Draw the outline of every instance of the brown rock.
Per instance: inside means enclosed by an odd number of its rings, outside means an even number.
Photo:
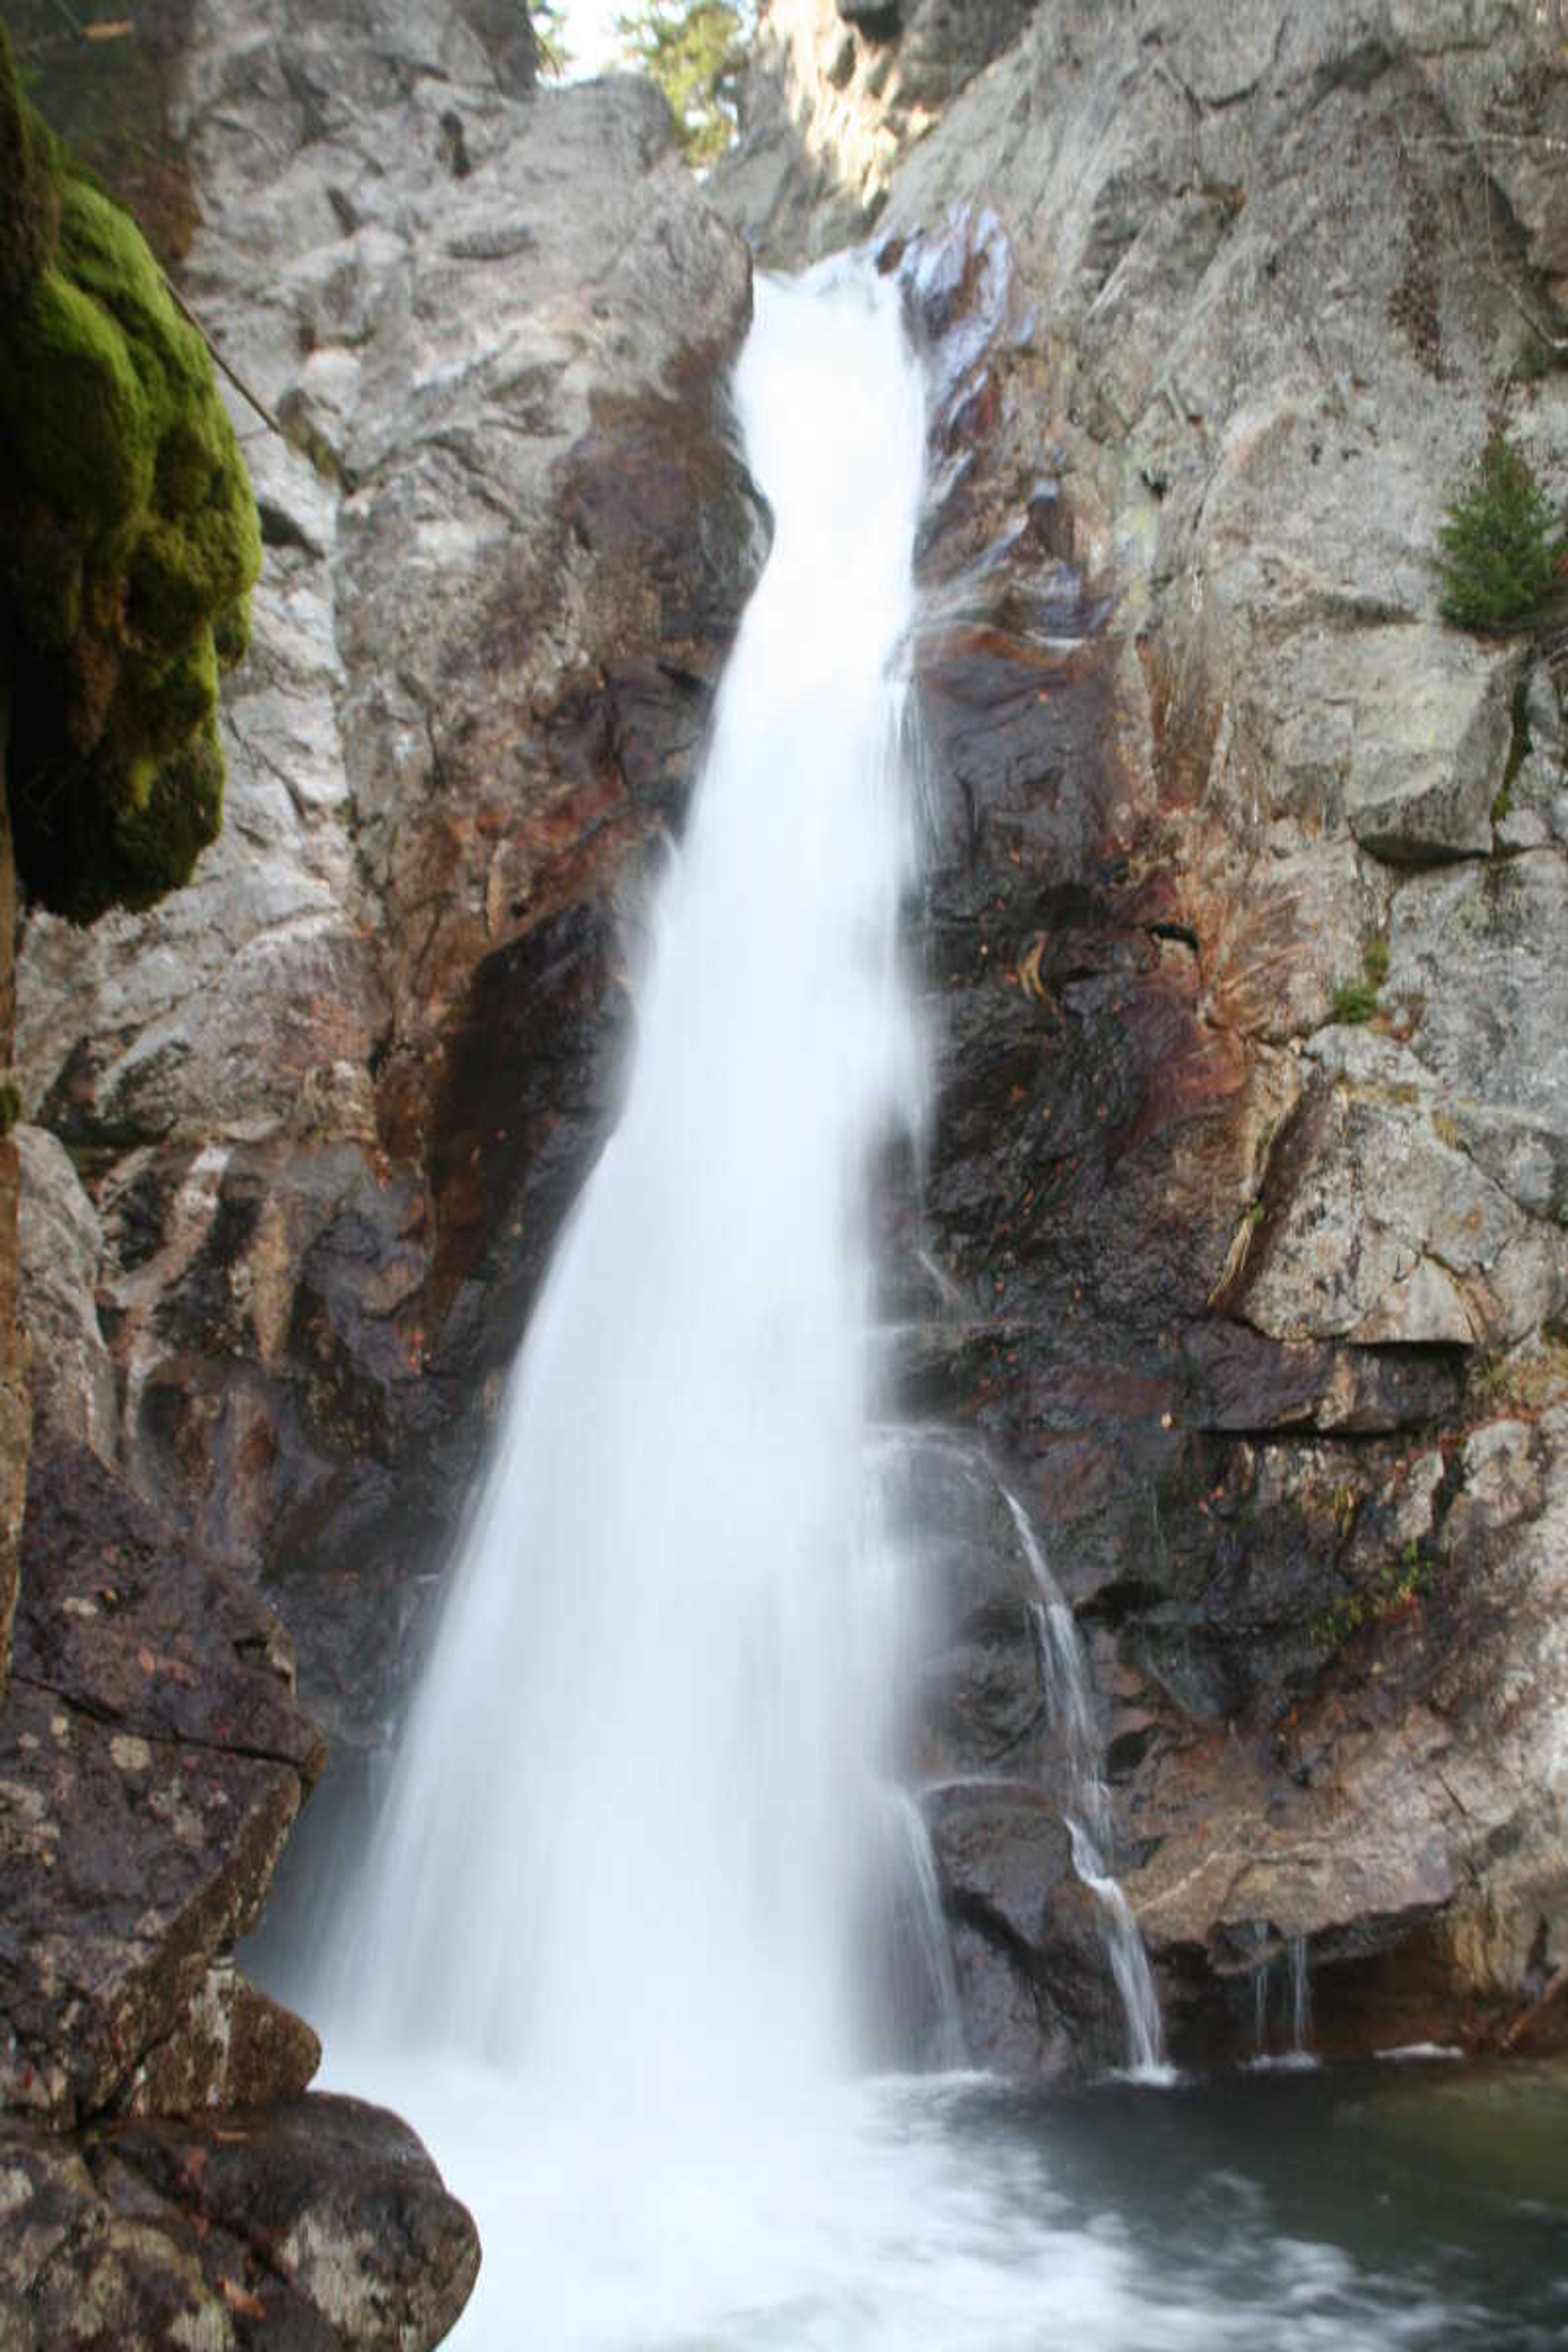
[[[114,2104],[118,2114],[142,2118],[184,2115],[205,2108],[243,2107],[300,2096],[321,2064],[320,2039],[303,2021],[246,1981],[229,1962],[213,1966],[169,2039],[148,2051]]]
[[[123,2123],[67,2141],[12,2118],[0,2123],[0,2191],[6,2227],[0,2234],[0,2341],[12,2352],[169,2352],[198,2343],[226,2352],[264,2344],[270,2352],[341,2352],[349,2344],[395,2352],[426,2352],[454,2326],[478,2273],[479,2245],[470,2216],[447,2194],[417,2140],[395,2116],[352,2101],[316,2097],[233,2113],[213,2126]]]
[[[66,2124],[105,2106],[155,2045],[179,2044],[169,2062],[195,2090],[198,2049],[227,2063],[207,2029],[213,2010],[191,2018],[215,1958],[254,1922],[288,1829],[322,1760],[319,1737],[291,1696],[291,1660],[278,1623],[255,1596],[179,1546],[89,1452],[48,1442],[34,1463],[14,1681],[0,1736],[0,2085],[5,2101]],[[290,2037],[240,2005],[240,2041],[255,2059]],[[284,2081],[299,2070],[299,2053],[278,2049]]]

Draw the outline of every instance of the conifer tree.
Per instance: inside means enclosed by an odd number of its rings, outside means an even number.
[[[641,5],[617,17],[616,26],[633,62],[640,65],[665,93],[675,118],[677,138],[687,162],[697,167],[713,163],[733,142],[737,123],[736,94],[745,55],[744,26],[741,8],[730,0],[641,0]]]
[[[1502,630],[1529,626],[1549,618],[1555,600],[1568,591],[1563,564],[1568,555],[1568,533],[1526,459],[1500,430],[1494,432],[1470,480],[1447,508],[1439,533],[1440,610],[1446,619],[1468,628]]]

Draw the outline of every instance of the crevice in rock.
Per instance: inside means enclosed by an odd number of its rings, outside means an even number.
[[[173,1756],[187,1750],[278,1766],[294,1777],[297,1786],[297,1805],[303,1802],[309,1781],[299,1754],[260,1746],[206,1738],[182,1729],[175,1733],[136,1729],[127,1715],[16,1670],[10,1678],[18,1688],[30,1690],[100,1729],[142,1741],[150,1748]]]

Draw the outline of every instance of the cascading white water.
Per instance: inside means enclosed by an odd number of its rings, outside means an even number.
[[[1107,1953],[1126,2022],[1128,2067],[1135,2074],[1152,2078],[1163,2070],[1163,2034],[1157,1994],[1141,1934],[1125,1895],[1111,1868],[1113,1832],[1110,1795],[1100,1770],[1101,1746],[1094,1720],[1083,1652],[1074,1618],[1052,1575],[1028,1517],[1016,1496],[1007,1492],[1005,1500],[1040,1594],[1036,1609],[1040,1659],[1055,1721],[1064,1741],[1071,1784],[1068,1822],[1075,1872],[1100,1904]]]
[[[896,744],[923,421],[891,291],[846,269],[785,292],[764,288],[736,390],[751,461],[777,510],[775,551],[737,644],[688,842],[660,892],[626,1114],[570,1225],[513,1380],[497,1449],[362,1881],[336,1889],[341,1928],[298,1993],[326,2027],[331,2076],[407,2112],[480,2223],[485,2269],[453,2342],[464,2352],[1032,2352],[1069,2337],[1100,2352],[1247,2352],[1261,2339],[1360,2352],[1452,2342],[1440,2299],[1270,2226],[1226,2135],[1211,2193],[1167,2206],[1186,2159],[1150,2142],[1149,2191],[1108,2192],[1085,2113],[1053,2112],[1048,2163],[1026,2116],[963,2077],[845,2082],[857,2046],[856,1942],[890,1888],[938,2018],[953,1988],[920,1812],[886,1786],[907,1628],[886,1448],[867,1442],[865,1178],[876,1143],[919,1116],[919,1038],[899,985],[895,924],[911,854]],[[1022,1520],[1042,1600],[1042,1649],[1091,1831],[1110,1851],[1078,1636]],[[1130,1989],[1142,1954],[1124,1916]],[[1118,2143],[1138,2159],[1149,2116]]]
[[[875,1824],[901,1642],[898,1564],[868,1480],[868,1192],[874,1152],[920,1119],[923,1065],[898,931],[914,860],[900,677],[924,456],[923,393],[891,286],[848,268],[792,290],[763,284],[733,392],[749,464],[774,514],[773,546],[728,667],[687,838],[658,889],[625,1110],[564,1234],[510,1388],[493,1466],[423,1676],[353,1923],[327,1965],[326,2005],[363,2044],[448,2048],[626,2125],[707,2129],[837,2077],[855,2062],[856,1954]]]

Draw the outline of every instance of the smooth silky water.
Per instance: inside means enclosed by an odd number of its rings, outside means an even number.
[[[405,2112],[480,2223],[485,2268],[454,2341],[467,2352],[1160,2352],[1160,2347],[1530,2345],[1564,2340],[1550,2258],[1563,2217],[1529,2202],[1552,2191],[1427,2182],[1419,2132],[1379,2139],[1365,2115],[1412,2094],[1391,2075],[1342,2096],[1330,2074],[1161,2090],[1120,2084],[1049,2104],[956,2070],[952,1975],[919,1811],[896,1787],[906,1668],[917,1643],[903,1538],[877,1472],[868,1194],[878,1155],[921,1134],[924,1056],[898,941],[916,863],[902,706],[925,417],[893,289],[844,264],[786,289],[764,284],[734,391],[749,461],[775,513],[775,544],[730,662],[688,834],[656,893],[624,1112],[567,1227],[528,1336],[368,1853],[288,1988],[326,2028],[329,2082]],[[1102,1878],[1109,1822],[1083,1758],[1082,1866]],[[1104,1878],[1112,1948],[1142,2003],[1148,1979]],[[1043,1647],[1066,1673],[1069,1650],[1042,1576]],[[944,2074],[869,2074],[917,2048]]]

